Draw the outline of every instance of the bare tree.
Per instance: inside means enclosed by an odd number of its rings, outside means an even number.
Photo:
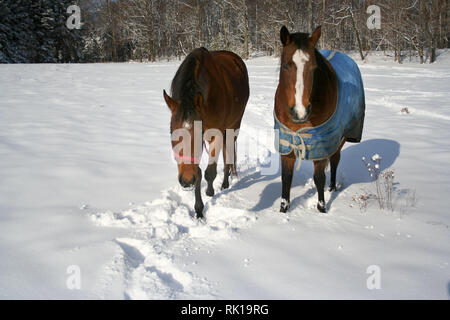
[[[270,55],[278,55],[280,51],[279,30],[283,24],[294,32],[311,32],[317,25],[322,25],[322,35],[319,47],[345,51],[356,50],[363,61],[369,51],[377,51],[394,52],[393,59],[400,64],[408,51],[410,58],[416,51],[421,63],[433,62],[437,59],[438,49],[448,47],[448,21],[449,9],[448,0],[240,0],[77,0],[83,7],[85,25],[81,33],[84,44],[82,56],[75,52],[80,48],[67,48],[66,52],[72,52],[69,56],[83,57],[84,61],[124,61],[131,59],[154,61],[161,58],[180,57],[188,54],[192,49],[201,46],[214,50],[226,49],[236,52],[245,59],[249,58],[252,52],[260,52]],[[381,7],[382,29],[369,30],[367,26],[368,15],[366,11],[369,4]],[[11,50],[4,53],[0,52],[0,56],[9,57]],[[11,37],[4,36],[0,41],[4,42]],[[52,2],[41,0],[42,4]],[[25,53],[23,57],[34,56]],[[65,47],[70,47],[71,43],[66,43]],[[4,26],[5,30],[14,27]],[[6,21],[16,21],[11,18]]]

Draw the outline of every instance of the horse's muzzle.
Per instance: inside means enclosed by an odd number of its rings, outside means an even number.
[[[295,106],[291,107],[290,108],[290,113],[292,122],[300,124],[300,123],[304,123],[309,120],[309,119],[311,112],[312,107],[310,103],[306,108],[306,112],[304,117],[303,118],[299,118],[297,113],[295,110]]]

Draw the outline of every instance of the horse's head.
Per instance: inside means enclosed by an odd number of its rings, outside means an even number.
[[[170,128],[172,144],[175,159],[178,164],[178,179],[181,186],[186,189],[192,189],[195,185],[197,181],[201,180],[199,165],[202,152],[202,134],[201,119],[198,112],[201,102],[201,95],[196,95],[192,101],[188,102],[174,99],[167,94],[164,89],[163,93],[166,103],[172,113]],[[186,108],[185,103],[194,104]],[[200,125],[200,129],[196,127]]]
[[[314,71],[317,66],[315,56],[315,47],[321,35],[321,30],[320,25],[311,35],[304,33],[296,33],[290,34],[287,28],[283,26],[280,31],[280,36],[283,47],[281,59],[280,80],[280,88],[284,93],[288,104],[291,120],[295,123],[302,123],[307,122],[311,114],[312,104],[311,97],[314,80]]]

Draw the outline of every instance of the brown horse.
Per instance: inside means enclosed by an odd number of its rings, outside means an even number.
[[[281,212],[287,212],[290,206],[290,191],[292,182],[294,166],[297,158],[314,161],[314,180],[318,193],[318,203],[317,207],[320,212],[326,212],[326,206],[324,196],[324,190],[326,179],[325,170],[329,160],[331,167],[330,191],[336,191],[336,173],[340,158],[340,152],[345,142],[360,142],[362,133],[365,107],[364,91],[360,73],[356,63],[350,58],[342,53],[324,50],[319,52],[315,47],[321,35],[321,30],[319,26],[310,36],[305,33],[298,33],[290,34],[287,28],[283,26],[280,32],[280,36],[283,46],[279,82],[275,98],[275,127],[280,133],[279,145],[282,167],[282,193]]]
[[[214,195],[213,181],[216,177],[218,156],[223,147],[224,173],[222,189],[227,189],[229,185],[229,177],[231,173],[236,174],[236,141],[241,122],[249,96],[249,81],[246,67],[241,58],[232,52],[224,51],[214,51],[210,52],[204,48],[199,48],[191,52],[185,59],[179,68],[172,82],[171,89],[172,98],[164,91],[164,98],[172,114],[170,128],[172,136],[172,146],[178,165],[178,180],[182,187],[191,189],[195,187],[195,210],[197,218],[202,218],[204,206],[201,195],[201,185],[202,173],[199,165],[205,141],[209,142],[209,164],[204,174],[208,184],[206,193],[209,197]]]

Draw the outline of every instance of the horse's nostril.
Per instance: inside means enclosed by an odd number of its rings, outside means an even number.
[[[293,122],[296,123],[304,123],[308,120],[311,113],[311,109],[312,107],[310,103],[305,109],[305,114],[301,119],[298,115],[295,109],[295,105],[294,107],[290,107],[290,109],[289,111]]]
[[[301,119],[298,116],[297,112],[295,111],[295,107],[291,107],[290,109],[290,113],[293,120],[295,121],[299,121]]]
[[[291,107],[290,109],[290,113],[292,117],[297,118],[297,113],[295,111],[294,107]]]

